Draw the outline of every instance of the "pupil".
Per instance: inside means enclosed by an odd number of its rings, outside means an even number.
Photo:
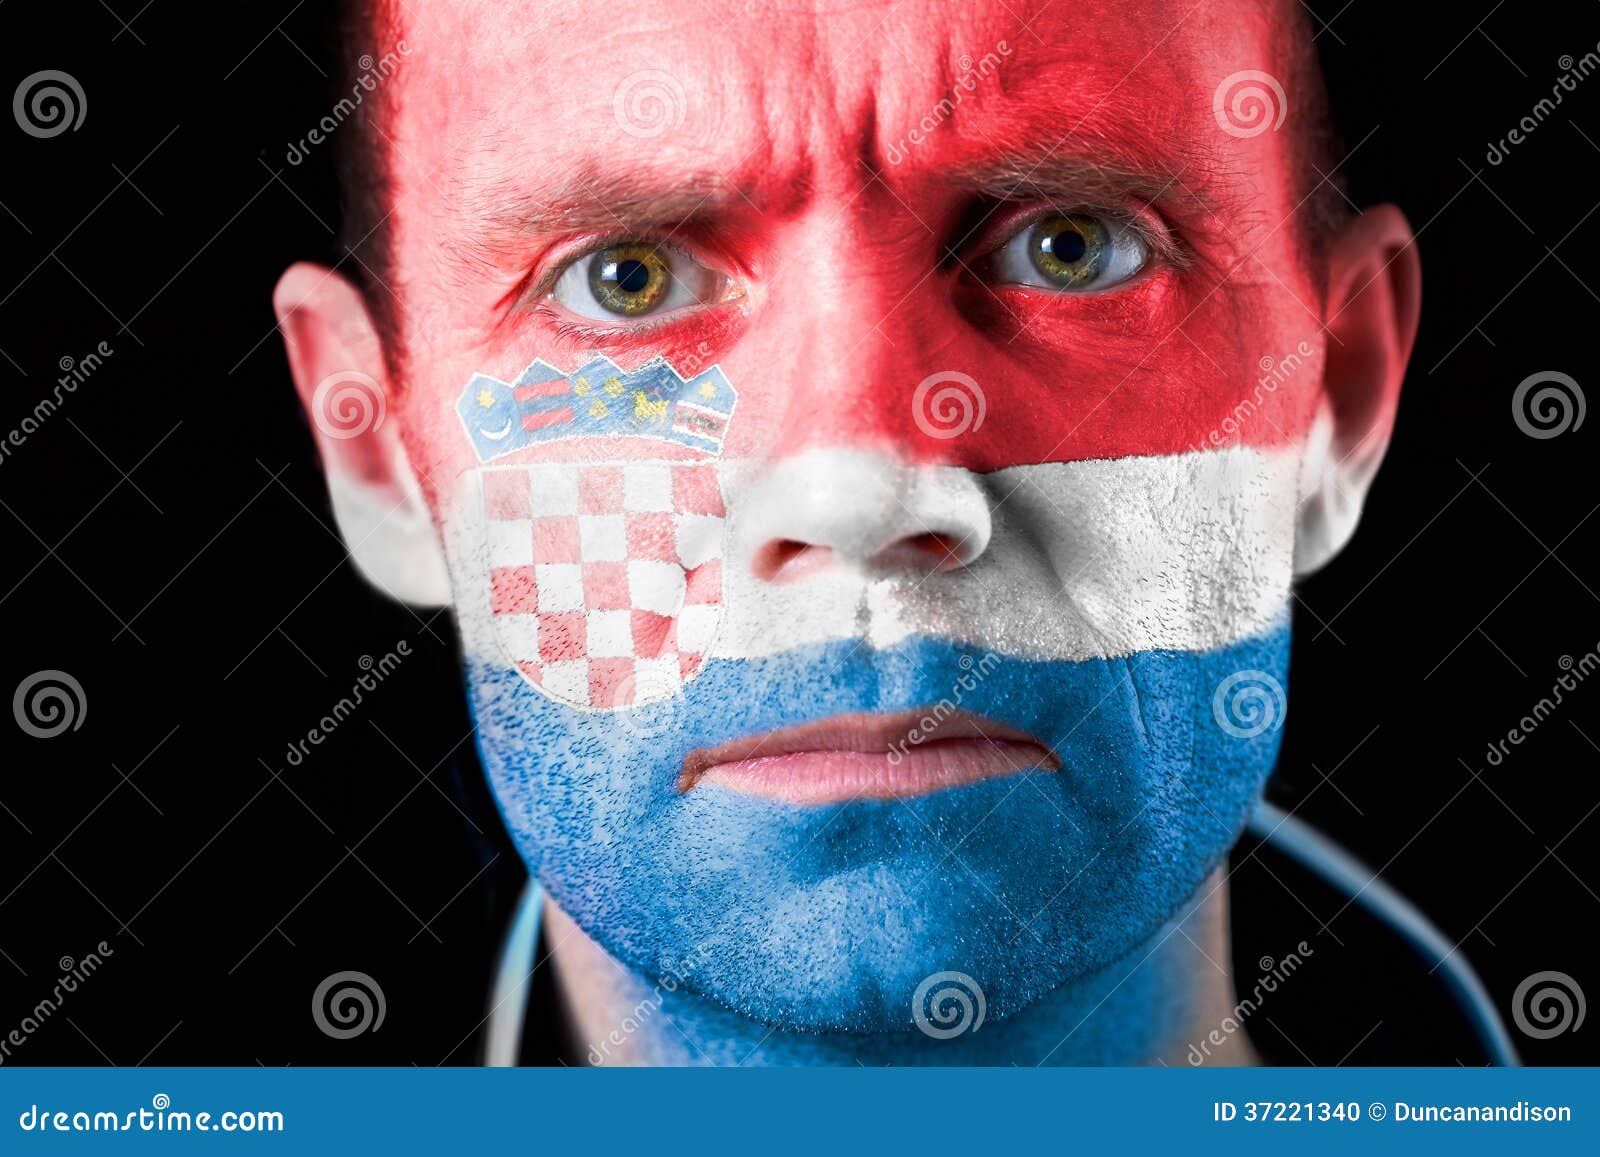
[[[643,291],[650,282],[650,268],[643,262],[636,259],[626,259],[617,263],[615,279],[619,287],[627,293],[636,294]]]
[[[1044,249],[1059,261],[1070,264],[1080,261],[1087,252],[1087,241],[1079,231],[1069,229],[1055,234],[1045,240]]]

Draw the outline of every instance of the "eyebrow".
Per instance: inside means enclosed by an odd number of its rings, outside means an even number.
[[[1215,208],[1212,199],[1204,190],[1205,181],[1196,181],[1193,160],[1175,169],[1164,165],[1133,167],[1074,155],[1024,151],[1007,153],[954,170],[952,177],[959,185],[996,200],[1039,199],[1063,209],[1085,204],[1112,205],[1125,199],[1178,202],[1203,210]]]
[[[473,223],[489,235],[540,234],[572,230],[671,226],[741,205],[760,210],[761,196],[718,173],[686,171],[662,172],[655,164],[625,173],[601,173],[587,165],[547,183],[500,182],[462,192],[450,199],[450,210]]]

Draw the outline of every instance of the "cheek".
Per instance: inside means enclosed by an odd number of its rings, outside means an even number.
[[[1019,387],[999,386],[999,400],[1014,411],[1008,434],[1018,448],[1019,462],[1182,454],[1189,451],[1239,447],[1273,450],[1302,443],[1310,427],[1322,373],[1320,330],[1312,317],[1277,296],[1251,290],[1217,289],[1217,283],[1195,273],[1181,288],[1163,275],[1136,286],[1125,298],[1093,297],[1077,302],[1033,301],[1026,334],[1016,339],[1011,369]]]
[[[457,409],[464,391],[477,373],[487,373],[506,380],[514,378],[528,359],[519,353],[477,363],[463,357],[447,363],[409,367],[400,417],[403,448],[431,509],[440,525],[459,516],[461,508],[453,501],[463,480],[480,465],[468,429]],[[518,416],[498,407],[485,411],[480,426],[511,428]]]

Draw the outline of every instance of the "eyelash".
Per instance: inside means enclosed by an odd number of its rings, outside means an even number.
[[[531,305],[528,309],[546,319],[559,339],[575,342],[637,339],[682,322],[683,313],[669,313],[657,318],[649,318],[627,325],[603,326],[576,320],[558,311],[545,300],[546,294]]]
[[[588,319],[579,320],[549,305],[549,299],[561,277],[572,266],[612,247],[626,243],[645,243],[672,250],[700,264],[713,268],[694,247],[651,235],[647,232],[598,235],[570,247],[555,246],[533,261],[531,271],[504,297],[511,311],[538,314],[548,320],[559,337],[575,340],[625,339],[651,333],[679,322],[688,310],[669,313],[658,318],[647,318],[625,325],[599,325]]]
[[[974,262],[995,254],[1019,234],[1054,213],[1066,211],[1093,215],[1131,230],[1150,251],[1149,267],[1165,266],[1176,269],[1187,268],[1190,255],[1177,236],[1152,206],[1109,207],[1090,204],[1064,204],[1064,206],[1030,204],[1024,209],[1002,215],[1001,223],[983,232],[985,240],[967,261]]]
[[[646,235],[617,235],[590,239],[568,251],[557,246],[535,263],[517,294],[518,300],[523,302],[542,303],[554,289],[562,274],[571,266],[611,247],[626,241],[654,242]]]

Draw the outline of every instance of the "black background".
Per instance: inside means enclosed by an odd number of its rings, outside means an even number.
[[[61,957],[80,959],[104,939],[115,954],[7,1063],[469,1063],[475,1057],[493,951],[521,878],[473,759],[449,615],[416,614],[375,597],[345,563],[268,304],[275,278],[295,258],[338,260],[331,149],[289,166],[285,150],[331,107],[333,38],[324,6],[13,3],[0,8],[4,92],[41,68],[69,71],[85,89],[88,115],[79,130],[41,140],[1,124],[0,427],[16,429],[63,372],[105,341],[113,353],[0,467],[4,691],[42,668],[71,672],[87,697],[79,729],[45,741],[6,724],[0,792],[0,1035],[50,993]],[[1548,441],[1527,437],[1512,419],[1511,393],[1530,373],[1560,369],[1589,389],[1600,282],[1592,260],[1600,153],[1600,77],[1585,81],[1497,167],[1484,156],[1600,37],[1600,9],[1476,3],[1419,9],[1358,0],[1317,5],[1319,36],[1356,202],[1397,201],[1420,235],[1425,312],[1394,445],[1355,543],[1297,601],[1292,714],[1271,796],[1336,836],[1422,906],[1477,966],[1503,1012],[1527,975],[1553,969],[1600,993],[1595,963],[1598,687],[1585,685],[1498,768],[1484,755],[1599,638],[1594,420]],[[1369,1064],[1451,1053],[1453,1029],[1417,1015],[1427,987],[1372,944],[1355,910],[1243,849],[1237,856],[1239,976],[1308,936],[1338,995],[1283,1005],[1250,1027],[1274,1060]],[[308,1007],[319,980],[345,968],[370,973],[387,997],[382,1029],[342,1042],[318,1032]],[[353,719],[299,768],[285,750],[401,639],[413,652]],[[1600,1026],[1540,1041],[1512,1031],[1530,1063],[1595,1063]]]

